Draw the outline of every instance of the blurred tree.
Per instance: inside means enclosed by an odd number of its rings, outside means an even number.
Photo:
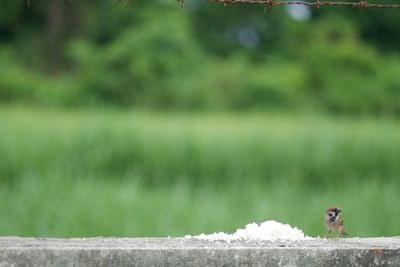
[[[357,24],[362,39],[383,50],[383,51],[389,49],[397,53],[400,46],[400,30],[398,26],[400,19],[400,13],[393,9],[374,9],[372,8],[360,10],[355,10],[351,8],[331,7],[333,8],[327,8],[315,9],[314,13],[316,17],[343,17]],[[388,1],[389,5],[390,1]]]
[[[141,2],[131,1],[90,0],[86,1],[44,0],[32,2],[29,7],[22,1],[6,1],[0,12],[0,101],[18,101],[38,104],[69,105],[96,103],[129,106],[135,105],[154,108],[205,109],[217,108],[224,109],[278,108],[283,109],[302,108],[311,105],[337,113],[357,114],[362,113],[398,113],[400,108],[399,94],[400,86],[396,78],[400,63],[398,53],[400,31],[396,23],[400,15],[390,10],[368,10],[361,12],[352,8],[334,7],[314,9],[309,20],[297,20],[283,7],[277,7],[268,14],[263,14],[263,7],[259,5],[221,5],[199,0],[187,0],[184,10],[174,1],[158,0]]]
[[[66,8],[67,2],[58,0],[49,0],[47,7],[45,28],[46,34],[46,56],[48,60],[48,66],[47,68],[49,72],[54,73],[58,72],[61,68],[62,63],[63,59],[63,46],[67,37],[66,32],[68,28],[68,17],[66,13]]]
[[[246,5],[240,4],[230,5],[226,7],[220,4],[212,4],[205,2],[200,2],[192,12],[194,26],[193,28],[197,35],[198,42],[202,44],[204,48],[217,55],[222,57],[226,57],[236,53],[245,53],[250,56],[255,60],[265,60],[265,55],[272,55],[282,44],[285,35],[289,35],[288,29],[286,23],[287,17],[284,9],[277,9],[268,14],[263,13],[263,8],[258,5]]]

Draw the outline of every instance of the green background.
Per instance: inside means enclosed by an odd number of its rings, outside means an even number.
[[[400,169],[400,99],[399,14],[398,10],[327,7],[305,11],[309,16],[297,21],[286,7],[274,7],[270,13],[264,13],[261,5],[224,5],[198,0],[187,0],[183,10],[176,1],[90,1],[32,0],[29,8],[23,1],[3,2],[0,14],[0,235],[69,237],[88,236],[182,236],[219,231],[232,232],[248,224],[272,219],[298,227],[313,236],[326,234],[321,217],[328,206],[337,205],[342,209],[346,227],[352,236],[398,236]]]

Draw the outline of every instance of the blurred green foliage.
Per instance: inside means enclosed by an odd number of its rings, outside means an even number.
[[[197,0],[187,1],[185,9],[180,9],[176,1],[154,1],[143,3],[131,1],[124,5],[113,1],[49,1],[34,2],[30,8],[18,2],[7,3],[0,20],[0,102],[18,102],[49,106],[69,106],[106,105],[159,109],[200,110],[217,110],[282,109],[296,110],[313,109],[334,113],[357,114],[387,114],[398,115],[400,111],[400,79],[396,76],[400,71],[400,58],[398,52],[400,32],[395,22],[399,14],[390,10],[367,10],[362,12],[352,9],[331,7],[312,11],[311,17],[306,21],[293,20],[284,7],[277,7],[269,14],[264,14],[259,5],[233,5],[226,8],[220,5]]]
[[[351,123],[334,126],[321,120],[298,117],[290,118],[279,116],[250,116],[245,119],[227,115],[192,116],[176,115],[164,116],[132,114],[125,115],[101,112],[97,114],[76,113],[80,118],[74,118],[73,112],[70,117],[58,112],[53,115],[43,113],[40,121],[23,111],[15,116],[0,116],[3,126],[0,147],[1,158],[0,167],[1,183],[10,185],[26,175],[51,176],[63,175],[73,177],[96,177],[96,179],[121,179],[134,176],[136,181],[149,186],[167,186],[180,181],[192,186],[203,185],[217,187],[235,183],[240,184],[246,178],[261,185],[272,180],[303,183],[318,186],[332,186],[350,179],[354,181],[373,180],[396,181],[400,172],[400,136],[398,126],[391,124],[378,127],[372,123],[359,123],[359,127],[351,127]]]
[[[253,114],[239,116],[223,114],[181,115],[118,111],[80,111],[68,112],[1,108],[0,113],[1,128],[0,141],[0,208],[2,215],[0,235],[63,236],[160,236],[194,234],[217,231],[232,231],[254,221],[260,222],[273,219],[300,227],[310,235],[324,235],[322,213],[329,205],[337,204],[343,209],[347,227],[353,236],[397,235],[400,215],[392,205],[400,200],[399,193],[400,124],[392,120],[362,119],[331,119],[324,117]]]

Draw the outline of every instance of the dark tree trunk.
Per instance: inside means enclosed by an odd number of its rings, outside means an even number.
[[[49,0],[47,8],[46,18],[45,35],[45,45],[47,57],[47,68],[48,72],[55,74],[63,68],[64,62],[63,54],[64,46],[66,38],[67,27],[68,21],[66,17],[66,5],[68,2],[64,0]]]

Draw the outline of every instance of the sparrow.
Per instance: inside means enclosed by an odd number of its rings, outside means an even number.
[[[328,232],[325,236],[326,239],[328,236],[332,231],[337,232],[337,236],[338,238],[340,234],[344,236],[348,236],[349,235],[347,231],[345,229],[343,225],[344,221],[343,220],[339,214],[342,210],[337,207],[334,206],[327,209],[324,215],[324,223],[328,231]]]

